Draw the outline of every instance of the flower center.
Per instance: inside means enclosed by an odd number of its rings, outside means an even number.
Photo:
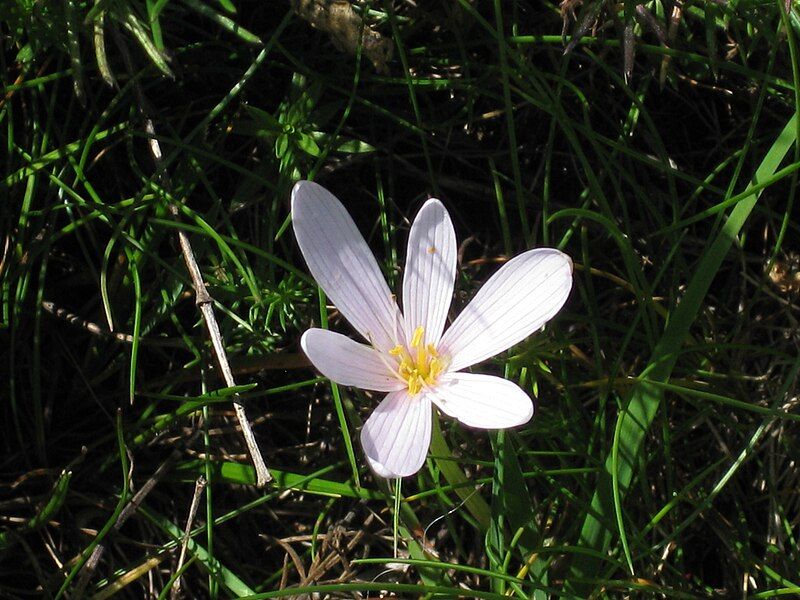
[[[388,352],[398,358],[399,364],[397,372],[401,379],[407,383],[409,395],[413,396],[420,392],[423,387],[434,385],[441,373],[445,370],[448,361],[440,356],[433,344],[423,344],[424,326],[418,326],[415,330],[410,345],[410,350],[401,345],[397,345]]]

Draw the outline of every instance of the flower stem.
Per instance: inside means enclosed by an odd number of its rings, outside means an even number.
[[[473,486],[468,486],[468,479],[458,465],[457,460],[453,455],[441,431],[438,415],[434,414],[430,450],[439,469],[445,479],[453,488],[462,501],[467,510],[477,522],[483,532],[487,531],[491,522],[491,509],[484,499],[477,493]]]

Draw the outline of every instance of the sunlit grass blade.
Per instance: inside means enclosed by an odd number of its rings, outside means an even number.
[[[235,597],[251,597],[256,593],[228,567],[217,560],[205,548],[190,537],[188,543],[187,549],[215,580]],[[154,524],[172,538],[172,543],[176,545],[180,544],[183,537],[183,531],[171,521],[158,513],[145,507],[138,509]]]
[[[612,455],[607,458],[581,532],[580,543],[603,552],[607,548],[613,534],[612,518],[617,511],[617,506],[634,477],[636,461],[648,429],[656,416],[664,391],[649,380],[667,383],[677,358],[682,344],[700,308],[710,285],[727,253],[750,214],[760,194],[756,194],[743,200],[733,208],[723,227],[704,254],[688,284],[685,294],[672,313],[666,328],[647,366],[641,373],[645,378],[630,391],[619,418]],[[797,142],[797,115],[794,115],[784,127],[756,170],[750,185],[754,185],[773,176],[788,153]],[[587,580],[599,571],[598,561],[586,554],[575,558],[566,588],[584,594],[587,590],[585,584],[573,583],[571,578]],[[615,494],[614,487],[620,491]]]

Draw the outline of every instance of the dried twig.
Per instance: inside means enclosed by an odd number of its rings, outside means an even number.
[[[182,253],[196,292],[196,303],[201,312],[211,340],[214,354],[226,385],[231,388],[236,385],[226,353],[221,333],[213,311],[212,300],[203,280],[190,243],[188,237],[184,231],[177,229],[178,235]],[[272,479],[261,454],[238,394],[233,399],[235,412],[241,427],[246,444],[255,468],[258,487],[262,487]],[[150,142],[152,154],[160,162],[161,152],[153,128],[152,121],[148,119],[146,123],[147,133],[151,136]],[[177,218],[179,213],[176,205],[170,204],[170,212]]]
[[[181,456],[180,450],[175,450],[158,468],[139,490],[120,513],[113,528],[114,531],[119,531],[126,521],[137,509],[140,504],[151,491],[162,477],[168,472]],[[96,546],[83,568],[73,594],[74,598],[81,598],[87,585],[106,549],[104,541]]]
[[[179,559],[175,573],[180,573],[184,563],[191,531],[198,508],[200,498],[207,483],[205,477],[201,475],[197,480],[184,532]],[[179,575],[175,580],[170,591],[170,597],[174,600],[180,597],[181,579]]]
[[[196,295],[196,303],[201,313],[212,343],[213,352],[226,385],[231,388],[236,385],[228,360],[220,330],[214,314],[211,298],[203,279],[187,234],[182,229],[176,229],[179,243]],[[149,141],[149,148],[163,187],[168,191],[172,188],[162,162],[163,157],[160,145],[156,137],[153,121],[150,115],[153,111],[134,74],[130,56],[124,43],[117,34],[115,37],[132,80],[144,121],[144,125]],[[256,472],[256,485],[262,487],[272,479],[257,444],[239,396],[237,393],[233,398],[235,412]],[[179,207],[172,202],[168,202],[168,208],[172,216],[178,220],[180,214]]]
[[[349,525],[348,518],[356,515],[352,510],[344,519],[344,525],[337,526],[323,541],[323,547],[318,554],[316,559],[309,568],[307,576],[301,579],[300,583],[301,587],[309,585],[321,579],[337,562],[341,562],[344,570],[344,578],[350,571],[350,566],[347,557],[360,542],[365,535],[374,517],[373,513],[368,514],[362,525],[354,532],[350,540],[343,547],[342,539],[348,531],[345,527]],[[330,553],[324,557],[326,546]]]
[[[311,363],[303,353],[277,352],[276,353],[254,356],[235,356],[231,358],[230,363],[231,369],[234,375],[246,375],[265,370],[278,370],[282,371],[311,368]],[[168,383],[172,384],[198,381],[204,373],[199,365],[194,365],[187,368],[181,368],[166,372],[163,376],[146,382],[146,389],[156,389]],[[216,367],[212,366],[204,374],[217,378]]]
[[[133,343],[134,339],[132,335],[108,330],[91,321],[84,319],[80,316],[70,312],[66,309],[57,307],[52,301],[44,300],[41,303],[42,308],[56,318],[61,319],[75,326],[83,329],[93,335],[112,339],[118,342],[129,344]],[[167,347],[183,347],[183,342],[175,339],[164,339],[142,338],[140,336],[139,341],[144,344]]]
[[[675,0],[668,22],[667,33],[667,46],[674,46],[675,39],[677,34],[678,28],[683,16],[683,4],[682,0]],[[671,61],[671,55],[665,55],[662,60],[659,79],[660,86],[663,88]]]

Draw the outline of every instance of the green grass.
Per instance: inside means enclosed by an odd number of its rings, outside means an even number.
[[[179,576],[185,597],[333,597],[618,598],[789,597],[800,594],[797,388],[800,251],[795,192],[800,164],[797,83],[799,14],[780,3],[687,3],[671,28],[672,4],[586,2],[567,17],[567,39],[558,5],[512,1],[362,5],[333,22],[305,7],[219,0],[35,3],[1,0],[0,196],[3,200],[0,250],[0,597],[167,597]],[[314,178],[342,198],[397,290],[410,220],[429,194],[442,198],[453,218],[461,246],[454,315],[506,257],[536,246],[557,246],[575,259],[575,286],[565,309],[541,332],[477,370],[506,376],[535,396],[537,413],[528,425],[505,433],[469,430],[446,418],[436,419],[429,461],[417,475],[403,481],[398,505],[393,483],[376,479],[367,468],[357,433],[378,397],[331,384],[312,370],[299,350],[299,337],[312,324],[352,333],[310,278],[295,243],[288,216],[288,193],[299,178]],[[236,385],[230,388],[220,377],[177,239],[187,234],[211,297]],[[274,480],[260,489],[232,407],[241,399]],[[199,477],[207,480],[187,539],[183,537]],[[150,117],[163,158],[154,162],[145,118]],[[370,43],[346,45],[360,30],[364,14]]]

